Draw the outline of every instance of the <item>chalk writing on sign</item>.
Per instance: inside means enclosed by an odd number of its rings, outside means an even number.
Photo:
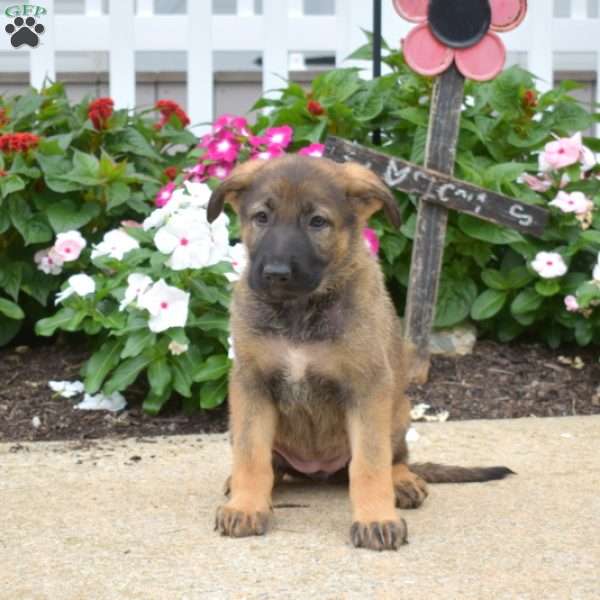
[[[340,162],[357,162],[366,166],[380,176],[389,187],[417,196],[423,200],[478,217],[485,220],[538,236],[542,234],[548,219],[548,213],[543,209],[457,179],[449,175],[436,172],[414,164],[331,136],[326,142],[325,156]]]

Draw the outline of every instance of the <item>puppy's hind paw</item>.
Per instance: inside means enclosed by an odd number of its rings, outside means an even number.
[[[407,526],[403,518],[396,521],[387,521],[366,523],[360,522],[354,522],[351,528],[350,534],[352,543],[356,548],[365,548],[378,551],[389,550],[397,550],[399,546],[407,543]]]

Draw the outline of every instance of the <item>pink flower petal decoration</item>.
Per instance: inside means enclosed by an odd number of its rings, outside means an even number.
[[[408,21],[417,22],[422,22],[427,19],[429,0],[394,0],[394,6],[399,15]]]
[[[407,63],[413,70],[423,75],[430,76],[435,76],[440,74],[450,67],[454,58],[454,50],[444,45],[434,37],[427,23],[424,23],[411,30],[407,36],[403,41],[404,56]]]
[[[509,31],[516,28],[522,22],[526,15],[527,11],[527,0],[491,0],[492,20],[491,29],[495,31]]]
[[[506,51],[502,40],[494,33],[488,32],[480,42],[470,48],[458,49],[455,52],[455,59],[458,70],[467,78],[477,81],[488,81],[496,77],[502,70],[504,66],[506,58]]]

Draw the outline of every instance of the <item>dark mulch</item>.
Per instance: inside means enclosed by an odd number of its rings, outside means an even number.
[[[459,358],[434,357],[429,382],[422,386],[414,386],[409,393],[414,403],[426,402],[434,408],[448,410],[452,419],[538,417],[600,414],[600,367],[598,350],[564,350],[558,353],[537,345],[501,345],[490,342],[480,342],[473,355]],[[74,410],[72,401],[54,396],[46,383],[50,380],[78,380],[78,371],[86,356],[85,351],[72,345],[56,344],[52,346],[30,348],[25,346],[0,350],[0,441],[64,440],[69,439],[83,440],[104,437],[135,437],[225,431],[227,424],[226,409],[187,415],[182,413],[175,398],[159,417],[149,417],[141,411],[142,389],[128,394],[129,408],[120,414]],[[580,357],[584,367],[577,369],[575,357]],[[39,427],[33,427],[34,416],[39,420]],[[558,359],[561,354],[568,359],[565,364]]]

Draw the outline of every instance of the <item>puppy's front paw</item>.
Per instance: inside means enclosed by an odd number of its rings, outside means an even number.
[[[215,522],[215,530],[219,531],[221,535],[233,537],[245,537],[257,535],[264,535],[267,531],[270,518],[269,511],[249,510],[239,508],[230,504],[220,506],[217,510]]]
[[[350,534],[353,545],[358,548],[365,548],[379,551],[386,550],[397,550],[399,546],[407,543],[407,525],[403,518],[396,521],[388,521],[365,523],[357,521],[353,523]]]

